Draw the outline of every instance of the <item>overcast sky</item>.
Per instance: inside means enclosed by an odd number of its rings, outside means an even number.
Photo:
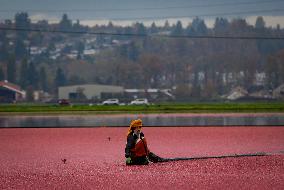
[[[264,16],[267,26],[276,26],[276,24],[280,24],[283,29],[284,23],[284,0],[0,0],[0,17],[1,21],[13,18],[16,12],[21,11],[25,11],[29,13],[31,20],[35,22],[41,19],[46,19],[52,22],[56,22],[61,18],[63,13],[67,13],[72,20],[80,19],[81,23],[90,25],[97,24],[102,24],[107,23],[110,19],[115,24],[121,24],[125,25],[137,22],[145,22],[145,24],[149,24],[154,21],[158,24],[163,24],[167,20],[174,24],[177,20],[181,20],[185,26],[196,16],[205,19],[208,26],[211,27],[216,17],[235,18],[246,18],[250,24],[254,24],[256,16]]]

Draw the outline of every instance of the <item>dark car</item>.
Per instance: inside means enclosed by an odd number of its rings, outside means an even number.
[[[61,105],[70,105],[70,102],[66,99],[60,99],[59,101],[58,99],[58,104]]]

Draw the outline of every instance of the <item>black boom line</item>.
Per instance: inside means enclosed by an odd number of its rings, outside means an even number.
[[[56,30],[39,29],[23,28],[22,28],[21,28],[0,27],[0,30],[6,31],[31,32],[37,32],[52,33],[56,33],[77,34],[87,34],[92,35],[119,36],[140,37],[157,37],[176,38],[180,38],[201,39],[224,39],[243,40],[284,40],[284,36],[235,36],[231,36],[201,35],[171,35],[151,34],[153,35],[145,34],[141,34],[121,33],[115,33],[99,32],[79,31]]]

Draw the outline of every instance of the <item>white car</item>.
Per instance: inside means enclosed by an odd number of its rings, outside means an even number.
[[[119,100],[117,99],[108,99],[104,101],[103,100],[102,105],[119,105]]]
[[[147,99],[136,99],[132,101],[131,100],[130,105],[149,105],[149,103]]]

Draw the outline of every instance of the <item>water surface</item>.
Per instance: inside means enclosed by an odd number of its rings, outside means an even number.
[[[90,127],[113,126],[128,126],[131,120],[138,118],[142,118],[144,126],[284,126],[284,113],[262,113],[256,114],[252,113],[248,114],[240,113],[241,114],[233,113],[234,114],[228,113],[230,114],[127,114],[105,115],[63,115],[41,116],[0,116],[0,127]]]

